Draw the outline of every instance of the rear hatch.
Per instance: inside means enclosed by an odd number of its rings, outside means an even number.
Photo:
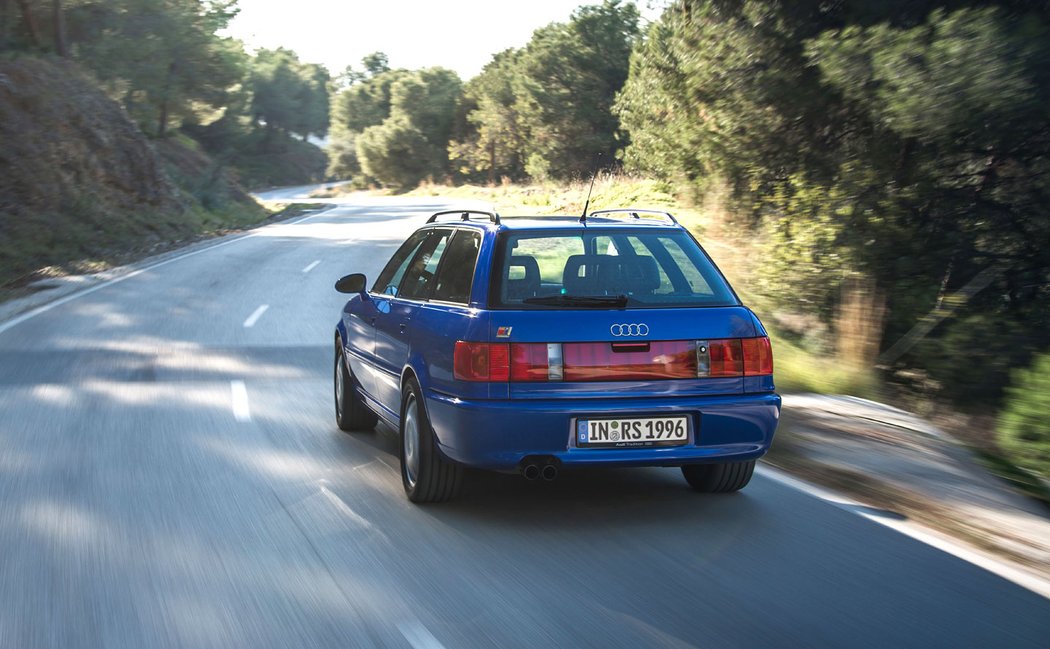
[[[772,362],[768,339],[754,315],[741,304],[716,266],[686,230],[674,224],[589,223],[585,226],[575,224],[546,228],[510,228],[500,233],[490,273],[488,303],[490,326],[488,346],[462,348],[462,366],[492,367],[488,380],[505,381],[507,396],[515,398],[577,398],[618,396],[723,395],[772,390]]]

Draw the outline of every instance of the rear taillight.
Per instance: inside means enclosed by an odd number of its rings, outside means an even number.
[[[493,343],[457,341],[454,352],[454,376],[456,380],[500,382],[599,381],[671,379],[684,378],[718,378],[771,375],[773,371],[771,346],[768,337],[689,341],[668,341],[617,343]]]
[[[761,338],[696,341],[697,376],[704,378],[772,375],[772,356],[770,342],[766,336]]]
[[[512,381],[549,381],[548,345],[544,343],[528,343],[524,344],[511,344],[511,363],[510,376]]]
[[[744,376],[761,376],[773,374],[773,360],[770,339],[766,337],[742,339],[744,366]]]
[[[455,346],[453,363],[455,379],[469,381],[507,381],[510,377],[510,364],[509,343],[491,343],[458,341]]]

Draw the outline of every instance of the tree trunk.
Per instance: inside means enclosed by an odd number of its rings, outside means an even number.
[[[157,130],[157,138],[160,139],[166,137],[166,129],[169,116],[169,104],[170,98],[169,93],[174,82],[173,79],[177,69],[177,64],[174,60],[169,65],[162,93],[163,98],[160,103]]]
[[[495,140],[491,140],[489,148],[490,159],[489,180],[489,186],[495,186],[496,160],[496,147]]]
[[[32,46],[38,49],[42,47],[38,28],[28,0],[17,0],[28,35]]]
[[[167,100],[163,100],[160,105],[157,128],[156,138],[161,139],[166,136],[166,127],[169,115],[168,102]]]
[[[874,279],[859,274],[846,280],[842,286],[841,298],[835,324],[839,360],[850,367],[863,370],[870,369],[874,366],[879,355],[885,321],[886,305],[885,293],[878,289]]]
[[[52,5],[52,20],[54,28],[54,43],[56,52],[60,57],[69,58],[68,49],[66,41],[64,12],[61,4],[61,0],[53,0]]]
[[[0,50],[3,50],[7,48],[9,41],[10,28],[9,13],[9,0],[0,0]]]

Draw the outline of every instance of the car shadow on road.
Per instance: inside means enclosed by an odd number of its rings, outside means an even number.
[[[644,525],[686,517],[707,516],[724,522],[735,518],[746,519],[764,507],[746,491],[730,494],[701,494],[689,487],[677,467],[661,468],[579,468],[563,469],[555,481],[527,480],[520,475],[471,469],[465,471],[463,489],[455,499],[446,503],[419,505],[427,514],[451,523],[473,520],[502,525],[578,528],[582,524],[602,525],[608,523],[620,526]],[[381,422],[373,433],[353,435],[354,440],[384,454],[387,466],[399,466],[397,432]]]

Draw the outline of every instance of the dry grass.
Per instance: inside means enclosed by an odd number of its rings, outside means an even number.
[[[465,185],[453,187],[426,182],[406,195],[413,196],[436,196],[488,202],[502,215],[532,215],[581,214],[588,191],[588,182],[574,182],[566,184],[538,183],[523,185],[508,183],[492,186]],[[669,185],[655,180],[613,175],[600,175],[594,185],[589,211],[619,207],[630,207],[667,211],[695,231],[704,229],[705,224],[702,212],[690,207],[674,195]]]

